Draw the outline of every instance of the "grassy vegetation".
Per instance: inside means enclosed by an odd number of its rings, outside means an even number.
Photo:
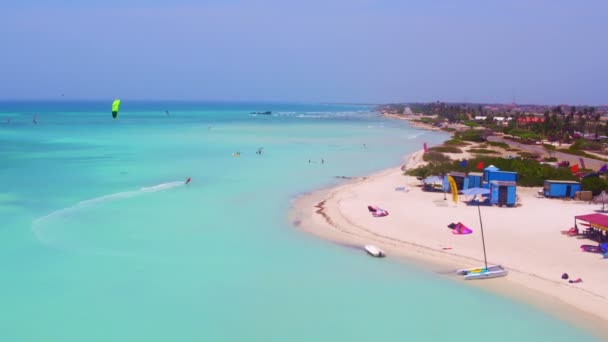
[[[467,151],[471,153],[482,154],[498,154],[499,152],[493,150],[482,148],[472,148]]]
[[[514,128],[512,129],[505,133],[507,133],[515,137],[518,137],[525,140],[538,140],[542,137],[533,131],[525,129],[519,128]]]
[[[468,130],[457,132],[455,135],[456,138],[460,140],[470,141],[477,142],[485,142],[486,140],[486,134],[487,133],[482,130],[478,130],[470,129],[472,130]]]
[[[506,151],[515,152],[520,152],[520,150],[516,148],[506,148]]]
[[[437,146],[429,149],[429,151],[432,151],[446,153],[462,153],[463,151],[457,147],[453,146]]]
[[[430,151],[424,154],[423,155],[423,160],[429,162],[444,162],[451,161],[449,157],[439,152],[436,152]]]
[[[471,144],[458,139],[451,139],[446,141],[442,144],[452,146],[458,146],[462,147],[463,146],[467,146]]]
[[[501,142],[494,142],[488,141],[487,144],[491,146],[498,147],[509,150],[509,145],[507,143]]]

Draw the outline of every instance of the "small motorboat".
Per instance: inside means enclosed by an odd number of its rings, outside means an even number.
[[[493,265],[491,266],[466,269],[457,270],[456,274],[463,275],[465,280],[486,279],[506,276],[509,272],[501,265]]]
[[[386,256],[384,252],[379,248],[375,246],[371,245],[365,245],[364,248],[367,253],[371,256],[379,258],[385,257]]]

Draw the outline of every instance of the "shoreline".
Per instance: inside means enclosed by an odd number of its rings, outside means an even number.
[[[475,218],[477,213],[467,209],[461,204],[454,206],[451,201],[443,201],[443,194],[422,192],[418,187],[420,182],[413,177],[402,175],[404,168],[413,168],[421,163],[423,150],[410,154],[406,165],[383,170],[364,177],[350,180],[336,186],[300,195],[294,200],[288,218],[298,229],[322,239],[341,245],[357,245],[374,244],[385,250],[387,256],[402,262],[417,265],[432,272],[441,274],[451,281],[465,281],[456,275],[450,276],[446,274],[460,268],[479,266],[483,259],[476,242],[455,238],[444,229],[438,230],[435,219],[459,217],[463,211],[467,222],[475,231],[478,226],[471,217],[471,212]],[[603,339],[608,339],[608,310],[604,310],[608,302],[608,290],[602,290],[600,280],[608,280],[608,273],[601,262],[588,263],[584,273],[589,273],[588,269],[601,264],[605,269],[595,268],[600,275],[594,279],[588,274],[580,276],[595,283],[593,287],[587,283],[573,284],[558,280],[560,273],[553,274],[555,266],[562,260],[554,260],[547,271],[537,272],[549,260],[553,260],[552,250],[544,252],[550,257],[539,259],[527,266],[526,254],[518,257],[512,248],[518,248],[523,238],[505,233],[498,237],[490,235],[489,261],[502,261],[510,272],[507,277],[476,281],[466,281],[466,284],[534,307],[556,318],[567,321]],[[499,216],[507,215],[510,210],[526,210],[528,200],[531,207],[547,204],[574,207],[569,210],[590,210],[585,206],[577,203],[545,202],[535,197],[534,189],[518,187],[518,194],[524,201],[522,208],[483,208]],[[566,229],[571,220],[567,222],[544,224],[557,235],[551,239],[561,239],[558,249],[578,243],[559,234],[560,227]],[[367,203],[380,205],[390,211],[391,215],[385,218],[375,219],[361,209]],[[576,270],[589,255],[583,255],[577,248],[562,254],[572,255],[573,261],[563,265],[563,269]],[[414,216],[395,212],[391,205],[396,200],[400,205],[411,207],[421,214]],[[416,221],[409,224],[417,228],[406,234],[394,222]],[[409,191],[405,193],[394,191],[395,187],[405,185]],[[424,213],[434,215],[434,222],[424,221]],[[486,212],[483,221],[492,224],[493,216]],[[532,248],[525,253],[539,254],[543,252]]]

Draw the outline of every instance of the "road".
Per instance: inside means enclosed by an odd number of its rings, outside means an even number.
[[[551,152],[551,156],[556,157],[560,161],[566,161],[570,162],[570,165],[580,164],[580,158],[584,159],[585,167],[589,169],[597,170],[607,163],[603,161],[595,159],[583,157],[578,156],[556,151]],[[489,136],[486,140],[493,142],[501,142],[506,143],[512,147],[517,148],[521,150],[533,153],[543,156],[549,156],[549,154],[543,146],[539,145],[529,145],[509,140],[496,136]]]

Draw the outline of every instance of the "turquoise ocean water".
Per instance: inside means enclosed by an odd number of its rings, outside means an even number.
[[[363,253],[316,239],[294,228],[286,217],[292,199],[300,193],[337,183],[336,176],[359,176],[399,164],[403,155],[421,148],[422,142],[434,144],[446,139],[444,134],[415,130],[403,122],[380,118],[367,106],[341,105],[258,103],[149,103],[124,101],[118,120],[111,119],[109,102],[0,103],[0,335],[1,341],[367,341],[371,339],[407,341],[593,341],[589,334],[530,307],[452,281],[410,265],[369,258]],[[273,110],[273,116],[252,116],[249,112]],[[193,177],[189,185],[182,184],[187,177]],[[264,146],[262,156],[254,152]],[[38,124],[31,122],[36,112]],[[240,150],[241,157],[230,156]]]

